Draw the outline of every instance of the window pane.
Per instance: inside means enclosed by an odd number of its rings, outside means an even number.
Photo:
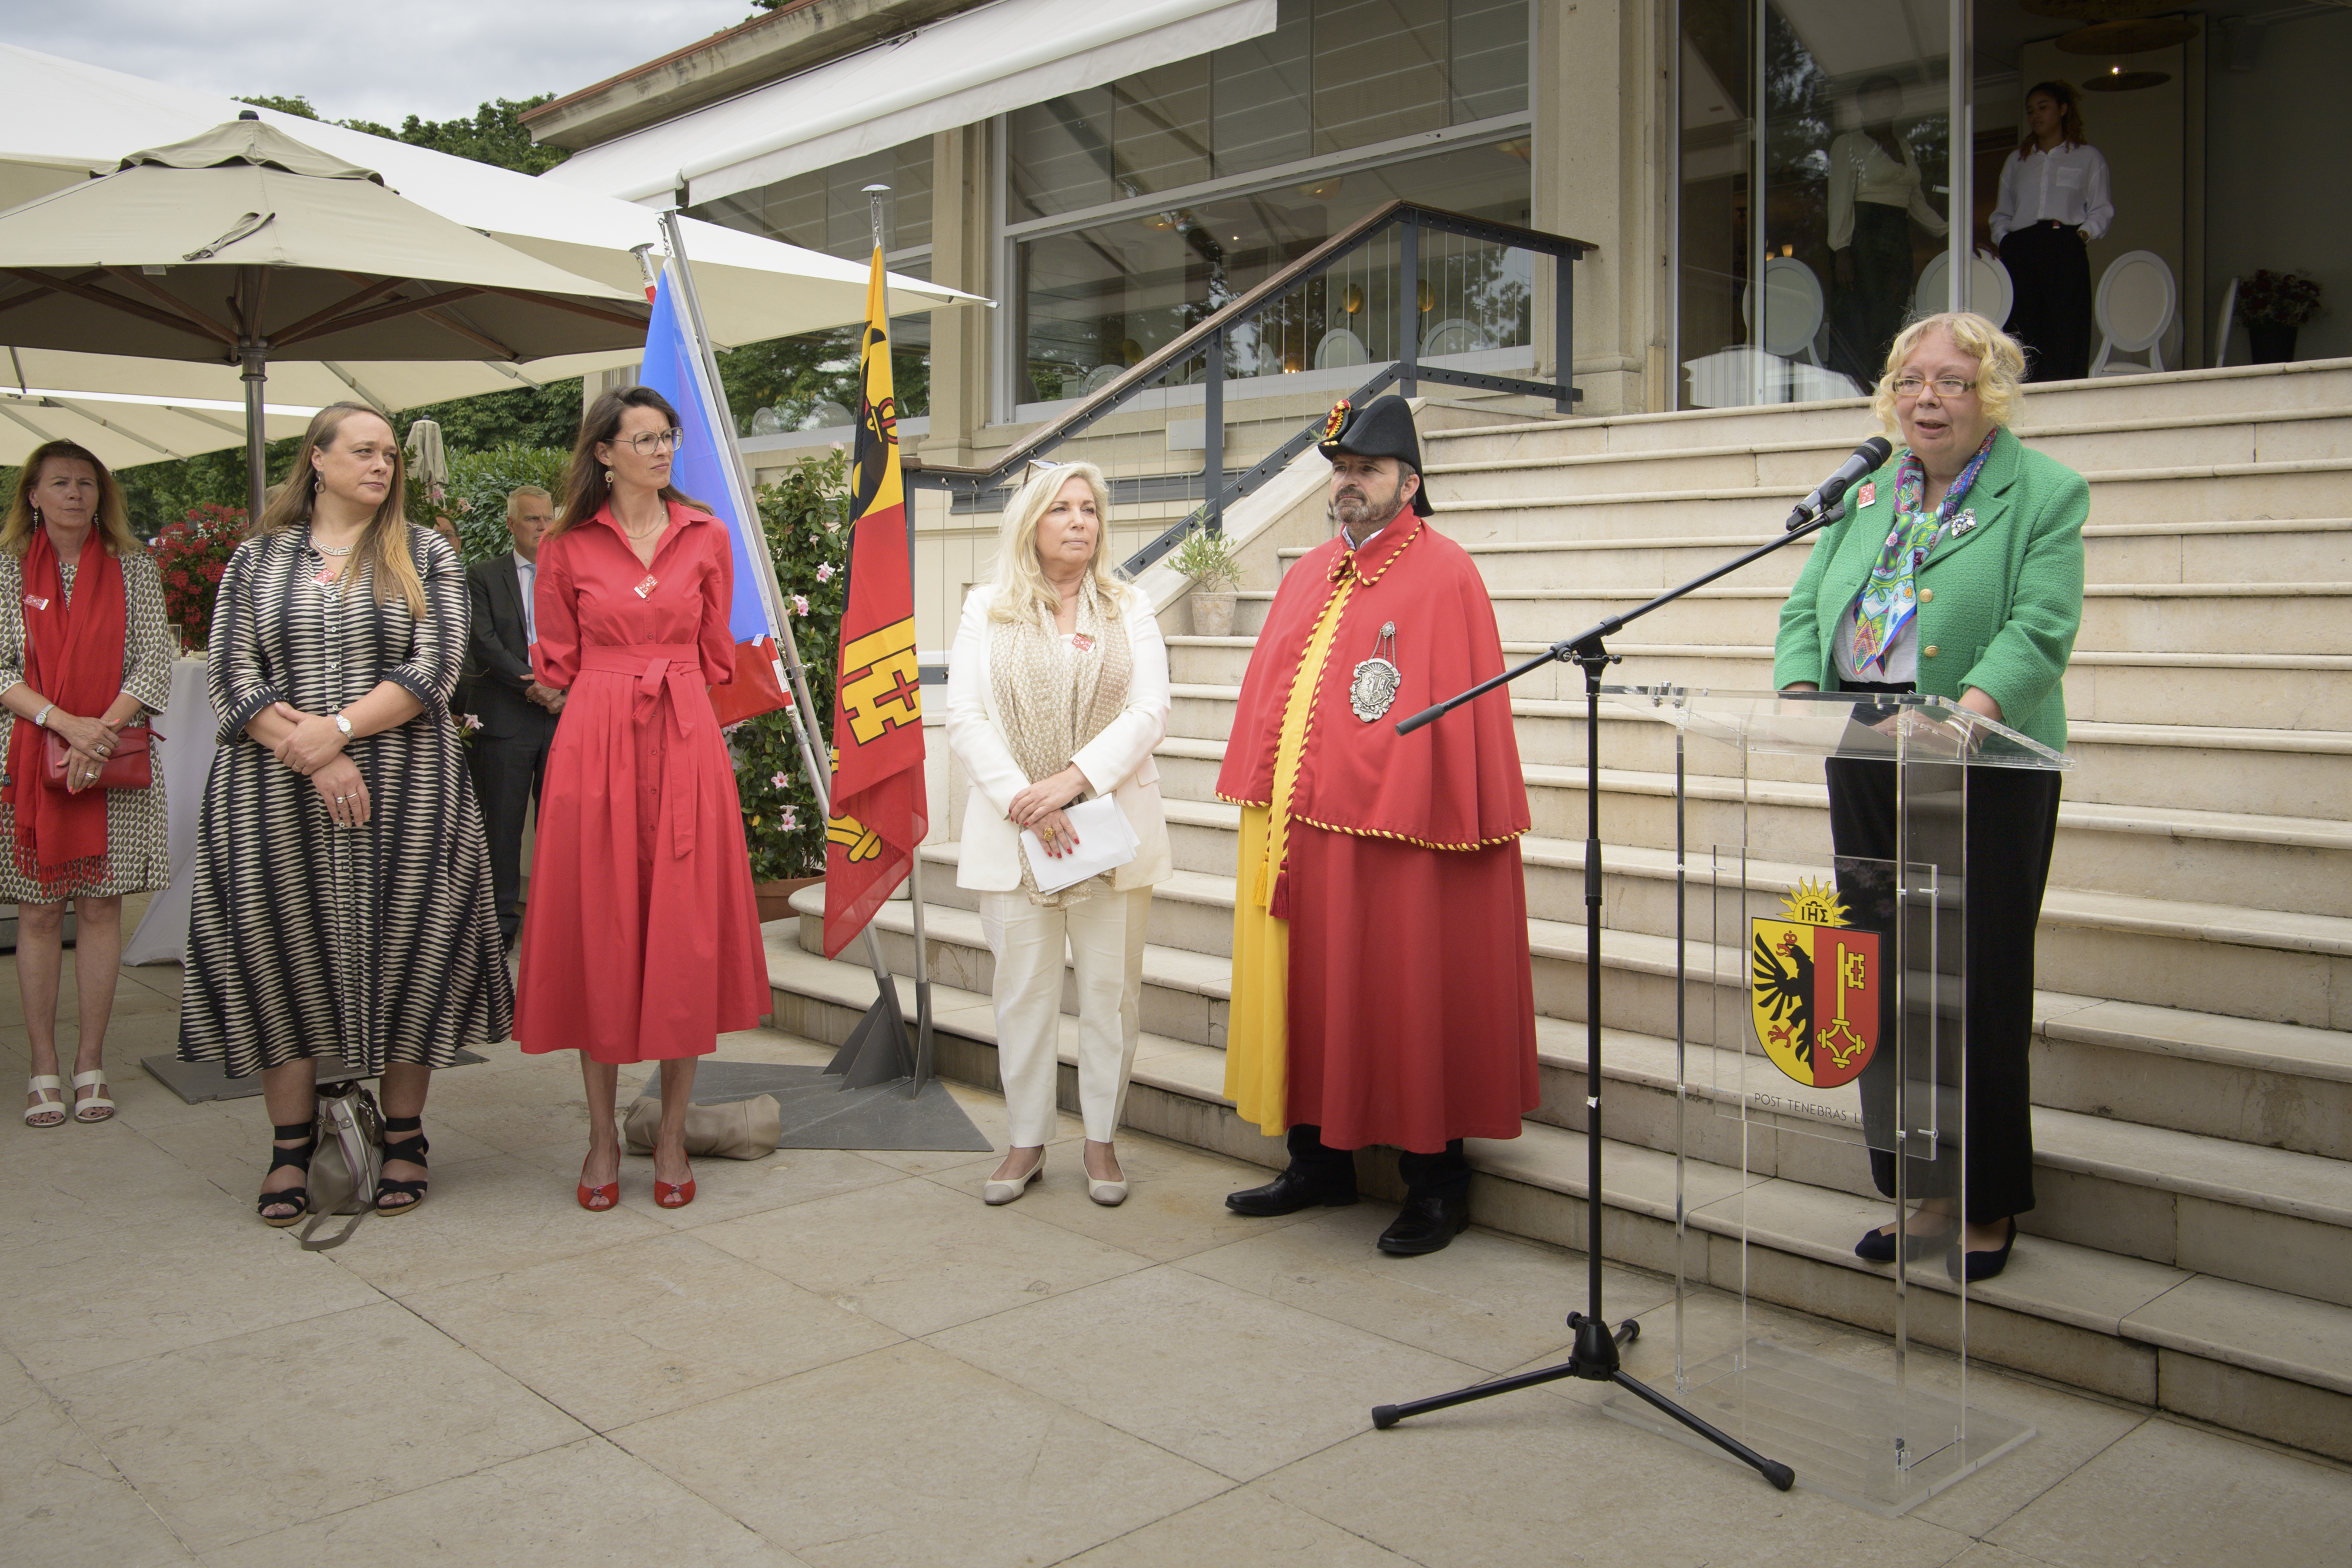
[[[1328,152],[1441,129],[1448,123],[1445,89],[1446,0],[1316,0],[1314,10],[1314,113],[1316,151]]]
[[[1114,132],[1115,163],[1123,194],[1139,194],[1201,183],[1211,177],[1210,136],[1210,60],[1204,55],[1131,76],[1114,84]]]
[[[1310,91],[1311,64],[1309,0],[1280,0],[1275,32],[1220,50],[1213,57],[1214,152],[1218,174],[1230,175],[1306,158],[1312,152]]]
[[[1108,202],[1120,195],[1112,180],[1112,93],[1109,88],[1097,88],[1057,98],[1008,114],[1008,213],[1016,220],[1044,216]]]
[[[839,256],[863,258],[871,252],[871,228],[865,186],[877,182],[893,187],[885,201],[886,240],[892,251],[928,246],[930,242],[933,140],[926,137],[873,154],[688,208],[691,216]]]
[[[1451,43],[1453,99],[1452,120],[1457,124],[1524,110],[1528,108],[1528,75],[1530,44],[1528,0],[1453,0]]]

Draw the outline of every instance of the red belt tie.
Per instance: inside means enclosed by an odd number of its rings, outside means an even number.
[[[638,697],[658,701],[667,692],[673,732],[680,742],[688,740],[698,727],[698,716],[710,713],[698,647],[693,644],[586,645],[581,654],[581,670],[636,676]],[[665,748],[666,762],[662,793],[670,820],[674,858],[684,858],[693,851],[696,789],[702,759],[697,748],[683,745]]]

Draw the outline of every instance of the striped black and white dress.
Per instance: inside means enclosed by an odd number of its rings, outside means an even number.
[[[248,540],[234,554],[220,589],[209,645],[209,678],[221,738],[204,796],[181,1018],[180,1055],[221,1063],[233,1077],[308,1057],[336,1055],[370,1076],[392,1062],[446,1066],[462,1045],[509,1037],[513,991],[494,914],[484,829],[447,707],[467,643],[469,612],[464,569],[446,539],[412,526],[409,543],[425,585],[429,614],[415,621],[399,595],[380,602],[356,558],[341,583],[317,582],[324,560],[301,528]],[[246,723],[276,700],[318,715],[347,706],[386,679],[401,684],[425,706],[413,720],[347,746],[370,791],[371,819],[361,828],[336,827],[318,789],[243,733]]]

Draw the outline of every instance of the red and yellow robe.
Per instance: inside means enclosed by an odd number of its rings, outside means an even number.
[[[1216,792],[1242,808],[1225,1090],[1244,1116],[1269,1133],[1311,1124],[1332,1148],[1381,1143],[1433,1153],[1454,1137],[1511,1138],[1538,1100],[1531,977],[1518,838],[1531,823],[1506,692],[1497,690],[1407,737],[1395,734],[1396,722],[1501,670],[1503,656],[1490,599],[1468,554],[1407,509],[1358,550],[1337,538],[1294,564],[1276,596],[1244,679]],[[1358,663],[1371,658],[1389,623],[1402,685],[1388,712],[1369,723],[1357,717],[1349,700]]]

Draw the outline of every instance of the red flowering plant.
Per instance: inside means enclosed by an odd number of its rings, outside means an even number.
[[[190,509],[183,520],[165,525],[152,543],[151,552],[159,569],[168,619],[181,628],[186,646],[202,649],[208,642],[216,595],[229,559],[247,534],[247,513],[243,507],[207,503]]]

